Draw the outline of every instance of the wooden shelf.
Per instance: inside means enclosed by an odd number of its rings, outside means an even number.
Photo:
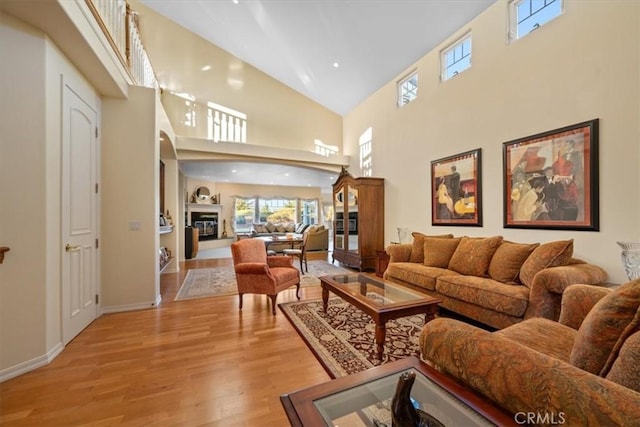
[[[166,234],[170,233],[174,231],[174,225],[168,225],[166,226],[160,226],[159,234]]]

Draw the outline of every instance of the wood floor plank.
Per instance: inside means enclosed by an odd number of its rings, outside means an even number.
[[[173,301],[188,268],[232,265],[230,259],[186,261],[179,272],[161,275],[161,304],[155,309],[102,315],[68,345],[61,354],[48,365],[0,384],[0,426],[193,426],[287,426],[288,422],[279,400],[279,395],[329,380],[328,375],[281,312],[272,316],[267,297],[245,294],[243,311],[238,310],[238,295],[180,301]],[[300,292],[302,299],[321,298],[320,287],[304,287]],[[294,288],[280,293],[277,303],[297,300]]]

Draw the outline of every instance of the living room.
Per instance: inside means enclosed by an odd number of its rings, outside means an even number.
[[[606,269],[611,283],[626,282],[616,241],[639,241],[638,191],[625,189],[640,182],[637,169],[639,130],[638,33],[640,14],[637,2],[565,2],[563,15],[530,35],[512,43],[506,43],[505,24],[508,7],[505,1],[496,3],[382,87],[345,116],[327,119],[334,124],[326,143],[336,142],[342,153],[350,154],[349,170],[360,176],[359,136],[372,129],[372,175],[385,178],[385,244],[396,240],[397,227],[436,234],[441,231],[474,236],[504,235],[505,239],[523,242],[539,242],[574,238],[576,256]],[[502,143],[596,118],[600,120],[599,147],[599,230],[589,231],[503,228],[503,184]],[[32,243],[47,235],[50,247],[37,248],[36,256],[12,244],[2,267],[12,268],[12,260],[22,259],[22,276],[3,271],[7,283],[22,283],[23,287],[3,295],[2,312],[7,315],[3,330],[3,370],[34,359],[44,365],[59,353],[59,313],[50,295],[59,295],[58,270],[50,267],[60,257],[56,249],[60,239],[56,230],[57,214],[47,214],[52,228],[45,231],[37,213],[56,211],[55,189],[47,192],[49,200],[29,200],[37,205],[28,214],[17,208],[4,222],[41,224],[24,232]],[[481,227],[432,227],[429,161],[481,147],[483,155],[484,221]],[[157,278],[139,278],[139,261],[150,266],[156,263],[155,239],[141,250],[123,235],[109,250],[125,252],[122,257],[102,265],[110,276],[104,298],[114,295],[128,297],[109,301],[112,306],[137,308],[135,304],[155,299]],[[471,30],[475,48],[472,67],[444,84],[439,81],[439,51]],[[11,177],[4,182],[25,182],[29,188],[42,188],[57,182],[46,173],[45,160],[28,153],[21,160],[38,162],[34,180],[15,168],[5,167]],[[396,82],[414,69],[420,72],[419,98],[399,109],[396,104]],[[146,192],[156,186],[154,182],[143,188],[126,181],[116,185],[124,190],[111,192],[128,205],[155,205]],[[311,355],[299,373],[306,378],[277,388],[285,391],[327,380],[321,367],[310,367],[315,361]],[[123,214],[118,201],[104,201],[102,218],[127,224],[138,212]],[[24,199],[24,186],[14,186],[3,195],[4,207]],[[125,151],[108,160],[112,166],[106,178],[117,180],[118,162],[130,154]],[[236,299],[221,304],[230,311],[226,323],[238,323]],[[47,141],[44,125],[36,125],[38,132],[28,135],[30,140]],[[4,329],[18,322],[24,326],[24,334]],[[12,141],[23,141],[24,122],[21,129],[12,134]],[[38,108],[39,100],[30,100],[41,118],[48,115]],[[152,176],[156,162],[154,157],[151,169],[138,169],[141,173]],[[145,220],[157,217],[157,209],[150,207]],[[307,348],[296,342],[295,355],[303,354]],[[174,193],[182,192],[184,185],[176,179]],[[42,75],[26,81],[25,87],[31,87]],[[206,316],[207,308],[201,307],[197,315]],[[14,23],[3,17],[3,28]],[[271,322],[271,318],[257,316],[263,323]],[[157,133],[144,137],[156,141]],[[102,238],[108,240],[110,232],[106,229]],[[20,97],[9,98],[19,106]],[[253,394],[254,401],[260,402],[260,394]],[[267,327],[255,333],[269,334]],[[167,34],[175,34],[178,30],[166,29]],[[323,118],[334,114],[323,110]],[[154,308],[141,316],[152,316]],[[36,146],[34,154],[44,147]]]

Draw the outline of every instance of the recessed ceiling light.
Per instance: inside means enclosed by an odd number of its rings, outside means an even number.
[[[212,67],[210,65],[206,65],[202,67],[201,70],[203,71],[207,71],[211,69]]]
[[[239,4],[239,0],[233,0],[231,1],[235,4]]]
[[[289,176],[289,173],[287,173],[283,174],[287,177]]]
[[[234,169],[230,171],[233,173],[236,173],[238,171]]]
[[[334,68],[339,68],[340,64],[338,62],[334,62],[333,65]]]

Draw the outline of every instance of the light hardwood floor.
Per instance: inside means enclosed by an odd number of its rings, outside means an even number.
[[[180,273],[162,274],[161,279],[162,304],[156,309],[103,315],[82,332],[49,365],[0,384],[0,426],[287,426],[288,422],[279,400],[280,395],[326,381],[330,378],[279,309],[273,317],[266,296],[245,295],[243,311],[238,311],[238,296],[228,296],[173,302],[188,268],[231,265],[231,259],[188,260]],[[300,288],[301,299],[321,298],[320,287]],[[280,293],[278,302],[295,301],[295,287]]]

